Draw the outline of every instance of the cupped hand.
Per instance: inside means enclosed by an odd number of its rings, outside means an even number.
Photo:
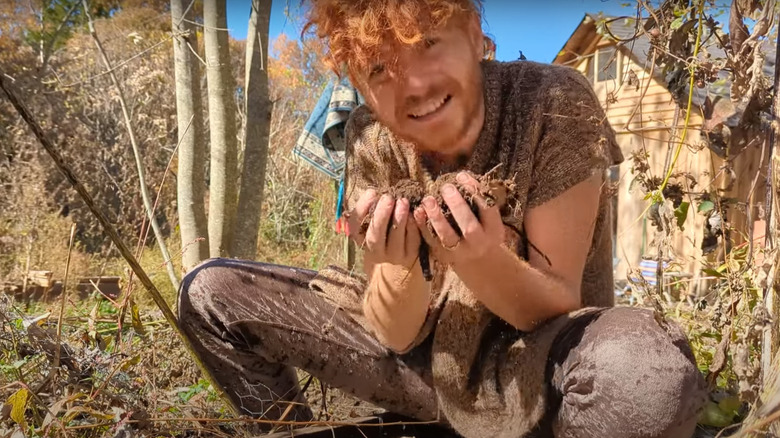
[[[434,198],[429,196],[423,199],[422,206],[414,210],[414,219],[421,234],[430,247],[433,257],[444,263],[454,265],[466,263],[481,258],[504,243],[505,230],[498,206],[490,207],[478,191],[478,181],[464,171],[457,175],[457,181],[469,194],[478,207],[479,219],[473,212],[470,206],[454,185],[446,184],[441,187],[441,194],[461,232],[461,237],[450,224],[444,213]],[[426,222],[430,223],[435,235],[429,229]]]
[[[351,238],[364,249],[364,262],[368,266],[384,263],[411,268],[414,264],[418,255],[421,241],[420,233],[415,222],[411,216],[409,202],[406,198],[402,198],[397,200],[387,194],[380,196],[373,190],[367,190],[358,200],[354,209],[350,212],[348,221]],[[373,208],[373,213],[367,228],[363,233],[363,224]]]

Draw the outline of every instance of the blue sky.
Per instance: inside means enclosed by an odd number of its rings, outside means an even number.
[[[629,0],[484,0],[483,29],[497,41],[497,60],[512,60],[517,59],[521,50],[527,59],[542,62],[551,62],[583,17],[586,12],[593,13],[603,12],[609,15],[635,15],[635,8],[620,6],[627,3],[636,4]],[[289,8],[292,16],[300,16],[299,8],[300,0],[273,0],[270,30],[272,40],[282,33],[292,38],[300,36],[301,24],[294,19],[286,17],[285,10]],[[233,37],[237,39],[245,39],[249,15],[251,0],[228,0],[228,26]]]

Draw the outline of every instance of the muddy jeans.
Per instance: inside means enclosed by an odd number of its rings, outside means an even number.
[[[430,346],[427,342],[401,356],[390,352],[346,314],[307,286],[315,271],[248,261],[212,259],[193,269],[183,281],[179,305],[179,315],[185,335],[192,340],[197,353],[244,414],[272,419],[279,418],[291,402],[295,403],[285,420],[310,420],[311,412],[304,402],[293,366],[307,371],[328,384],[395,413],[422,420],[437,419],[437,404],[430,371]],[[548,359],[548,408],[533,437],[692,437],[697,416],[705,398],[704,383],[683,333],[662,328],[651,318],[636,317],[647,310],[616,307],[602,310],[572,321],[558,336]],[[668,371],[669,363],[676,364],[672,373],[659,375],[660,363]]]

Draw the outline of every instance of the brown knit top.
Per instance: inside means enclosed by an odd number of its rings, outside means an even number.
[[[485,106],[484,126],[472,154],[460,168],[441,168],[440,173],[466,169],[476,174],[483,174],[497,167],[494,173],[497,178],[514,180],[518,204],[504,221],[522,227],[524,212],[550,200],[596,173],[605,174],[608,167],[621,162],[623,158],[600,104],[585,77],[571,68],[524,61],[505,63],[485,60],[482,65]],[[540,333],[522,336],[479,303],[451,270],[434,262],[433,294],[428,318],[414,345],[418,345],[433,332],[432,367],[439,405],[449,421],[464,436],[483,435],[487,428],[496,432],[493,436],[518,436],[533,425],[543,410],[544,392],[544,365],[549,347],[559,324],[552,322],[535,331]],[[347,212],[351,209],[363,191],[369,188],[384,189],[403,179],[412,179],[428,184],[435,179],[413,145],[398,139],[375,119],[368,108],[360,107],[354,111],[347,126]],[[613,306],[612,233],[608,181],[605,177],[592,244],[584,269],[581,292],[583,306]],[[521,257],[527,257],[529,244],[507,228],[508,241]],[[350,310],[360,312],[356,302]]]

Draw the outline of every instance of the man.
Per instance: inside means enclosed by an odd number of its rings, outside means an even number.
[[[508,63],[485,61],[478,1],[470,0],[414,0],[396,1],[314,0],[308,22],[329,45],[329,63],[335,72],[345,72],[367,101],[353,112],[347,127],[348,158],[347,203],[350,235],[364,248],[364,277],[331,266],[320,273],[245,261],[209,260],[185,278],[179,311],[185,331],[235,403],[247,414],[278,419],[290,402],[297,403],[286,418],[306,419],[311,415],[301,395],[292,366],[306,370],[326,382],[389,410],[423,420],[438,419],[466,437],[690,437],[704,399],[704,385],[685,337],[676,326],[648,310],[613,307],[609,188],[604,177],[607,168],[623,160],[602,110],[585,77],[572,69],[523,61]],[[474,214],[453,183],[442,185],[441,196],[461,231],[455,230],[431,195],[412,211],[408,200],[379,194],[406,178],[430,186],[438,176],[459,171],[457,181],[479,205],[479,215]],[[476,191],[475,175],[512,179],[514,203],[508,211],[489,206]],[[418,250],[423,239],[430,249],[433,281],[424,279]]]

